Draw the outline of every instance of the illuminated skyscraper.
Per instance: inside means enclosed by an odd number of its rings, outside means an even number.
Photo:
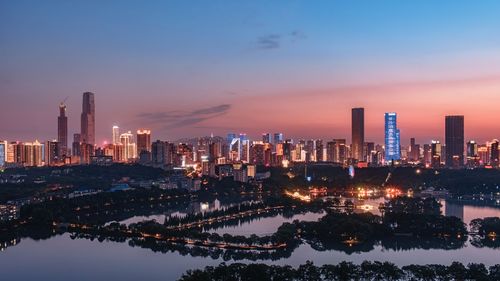
[[[8,146],[7,145],[7,141],[0,141],[0,167],[4,167],[6,162],[7,150]]]
[[[58,151],[57,151],[59,159],[62,160],[63,156],[69,155],[68,154],[68,120],[66,114],[66,106],[65,104],[61,102],[59,106],[58,127],[58,136],[57,140],[58,144]]]
[[[85,92],[83,95],[82,111],[81,118],[81,142],[83,143],[95,145],[95,111],[94,94],[90,92]]]
[[[137,131],[137,155],[140,155],[141,152],[151,152],[151,130],[141,129]]]
[[[352,153],[352,157],[354,160],[363,161],[364,159],[363,151],[364,149],[364,108],[352,108],[352,145],[351,149]]]
[[[123,158],[122,156],[123,161],[129,161],[137,158],[137,153],[136,144],[134,141],[134,135],[129,131],[126,133],[124,133],[120,135],[120,139],[121,143],[123,146]]]
[[[112,127],[112,138],[113,144],[119,144],[120,142],[120,136],[119,127],[115,125],[115,126]]]
[[[439,168],[441,165],[441,159],[442,147],[440,142],[438,141],[434,141],[434,139],[431,143],[431,166],[434,168]]]
[[[397,126],[397,113],[385,113],[385,162],[399,161],[401,158],[400,136],[400,132]]]
[[[464,116],[445,116],[445,141],[446,159],[445,163],[447,167],[459,167],[463,166],[464,162]]]
[[[470,140],[472,141],[467,142],[466,155],[467,162],[467,166],[470,168],[474,168],[479,166],[480,164],[480,159],[479,154],[478,145],[474,140]]]

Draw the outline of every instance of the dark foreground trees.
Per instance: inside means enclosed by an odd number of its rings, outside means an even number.
[[[470,264],[466,266],[456,261],[449,266],[439,265],[411,265],[400,267],[388,262],[372,262],[366,261],[358,265],[348,262],[342,262],[336,265],[331,265],[315,266],[311,261],[297,268],[293,268],[289,266],[281,266],[261,264],[245,264],[237,263],[228,265],[223,263],[215,267],[208,266],[203,270],[194,270],[186,272],[179,281],[218,281],[235,280],[248,281],[252,280],[271,281],[313,281],[326,280],[324,281],[336,280],[340,281],[355,280],[363,281],[368,280],[413,280],[417,281],[446,280],[500,280],[500,265],[492,266],[488,268],[483,264]]]

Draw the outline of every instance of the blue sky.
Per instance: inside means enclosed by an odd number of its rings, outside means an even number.
[[[55,118],[59,101],[69,95],[70,132],[78,132],[81,95],[84,91],[95,91],[98,114],[97,139],[106,140],[114,123],[132,131],[140,127],[151,127],[158,138],[167,139],[231,131],[243,131],[256,135],[262,131],[280,130],[296,137],[349,137],[348,113],[351,106],[366,106],[368,116],[368,137],[378,141],[382,138],[383,111],[398,111],[402,117],[402,133],[409,138],[413,133],[424,140],[441,137],[443,120],[433,121],[440,126],[419,126],[415,120],[433,120],[449,113],[465,114],[482,129],[484,114],[495,111],[490,102],[472,103],[485,110],[479,115],[462,102],[476,98],[491,100],[499,88],[500,64],[500,1],[9,1],[1,0],[0,8],[0,96],[6,106],[2,111],[0,118],[15,116],[17,121],[0,123],[0,138],[12,139],[55,138]],[[146,113],[168,113],[180,110],[185,116],[194,111],[228,104],[221,114],[186,123],[161,124],[164,119],[149,123],[141,117]],[[415,97],[423,88],[440,102],[435,114],[419,116],[427,107],[428,99]],[[385,107],[387,96],[384,85],[401,85],[394,102]],[[485,139],[496,137],[479,129],[471,131],[471,137]],[[429,88],[429,84],[441,82],[446,86]],[[454,102],[447,102],[457,93],[461,98]],[[470,81],[465,86],[455,81]]]

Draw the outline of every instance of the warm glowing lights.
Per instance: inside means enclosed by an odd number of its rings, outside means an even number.
[[[294,193],[286,191],[285,194],[286,195],[291,197],[295,199],[298,199],[302,201],[309,202],[311,201],[311,199],[310,195],[303,195],[298,192],[299,191],[292,192]]]
[[[388,198],[394,198],[400,196],[402,193],[399,189],[395,188],[387,188],[385,191],[385,196]]]
[[[358,206],[358,209],[360,209],[366,212],[371,211],[375,208],[371,205],[367,204],[363,204],[363,205]]]

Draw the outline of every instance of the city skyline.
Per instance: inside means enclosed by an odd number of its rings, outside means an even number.
[[[32,9],[26,10],[22,3],[2,2],[0,12],[0,61],[0,92],[7,107],[2,112],[2,120],[7,116],[17,122],[1,122],[0,129],[3,138],[24,140],[37,138],[55,139],[57,131],[51,125],[57,104],[67,96],[68,133],[77,132],[81,92],[92,91],[101,106],[96,108],[96,142],[111,141],[107,131],[114,125],[132,129],[148,127],[155,133],[153,138],[170,139],[214,134],[223,135],[230,131],[244,132],[255,138],[265,131],[281,131],[294,138],[350,138],[350,108],[366,107],[366,140],[382,143],[383,139],[383,113],[397,111],[402,143],[414,137],[420,142],[428,142],[432,139],[444,140],[444,123],[435,121],[446,115],[464,115],[467,119],[465,138],[483,142],[495,138],[500,126],[494,119],[498,107],[492,101],[500,91],[499,34],[498,3],[487,1],[482,5],[467,1],[433,3],[433,10],[423,3],[399,3],[395,1],[368,3],[366,9],[360,11],[354,3],[320,2],[312,7],[300,0],[284,7],[278,3],[260,2],[232,5],[223,2],[201,3],[195,8],[182,2],[118,5],[105,5],[90,1],[69,5],[48,5],[32,2]],[[128,16],[139,10],[133,22]],[[441,16],[444,11],[448,15],[445,22]],[[170,28],[174,23],[182,28]],[[37,33],[31,28],[36,23]],[[194,13],[199,17],[186,16]],[[366,13],[375,10],[380,13]]]

